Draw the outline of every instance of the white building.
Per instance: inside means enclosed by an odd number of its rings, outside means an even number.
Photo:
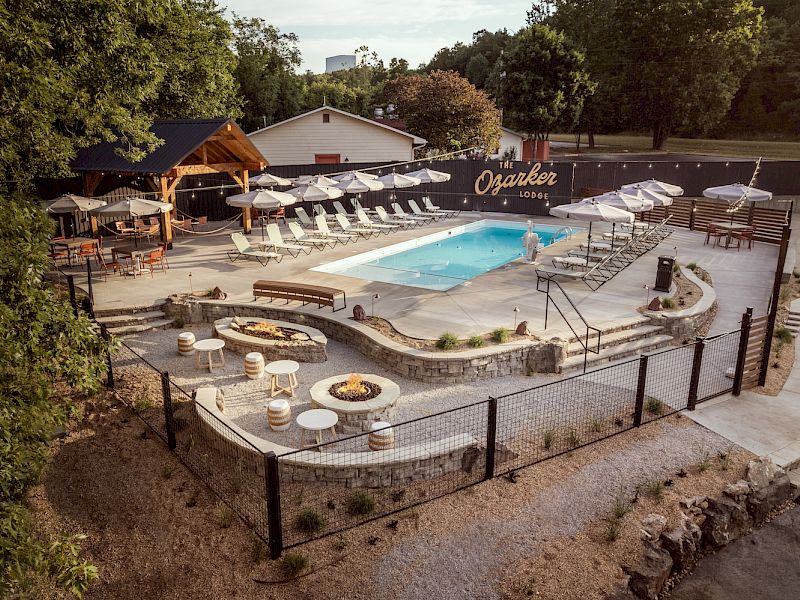
[[[524,137],[523,135],[505,127],[501,127],[501,137],[499,142],[499,146],[496,152],[489,157],[493,159],[501,159],[505,153],[510,152],[512,148],[514,151],[514,160],[522,160],[523,150],[523,143]]]
[[[414,148],[423,146],[427,143],[425,139],[372,120],[331,107],[325,106],[250,133],[248,137],[273,166],[301,164],[328,164],[370,162],[396,162],[414,160]]]
[[[338,56],[326,57],[326,73],[332,73],[341,70],[346,70],[354,68],[356,64],[356,55],[336,55]]]

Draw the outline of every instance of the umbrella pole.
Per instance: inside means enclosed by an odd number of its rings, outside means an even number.
[[[613,253],[614,249],[615,235],[615,223],[612,223],[612,235],[611,248],[610,252]]]
[[[587,269],[588,268],[589,260],[589,256],[591,245],[592,235],[591,237],[592,227],[592,223],[590,220],[587,242],[586,264]]]

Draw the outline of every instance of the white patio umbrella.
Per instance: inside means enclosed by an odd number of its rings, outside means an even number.
[[[394,172],[391,173],[377,178],[377,180],[381,182],[386,189],[394,189],[405,188],[415,186],[420,184],[421,180],[415,177]]]
[[[305,184],[288,190],[286,193],[291,195],[301,202],[320,202],[324,200],[339,198],[343,195],[343,191],[335,187],[312,184]]]
[[[70,215],[70,220],[74,219],[75,212],[87,212],[92,209],[103,206],[107,203],[102,200],[89,198],[72,194],[64,194],[54,199],[47,205],[46,210],[48,213],[62,215]],[[65,235],[65,227],[62,216],[58,218],[61,234]]]
[[[292,180],[280,177],[268,173],[264,173],[250,178],[249,181],[250,185],[261,187],[290,186],[292,185]]]
[[[89,210],[91,214],[102,217],[125,218],[135,218],[169,212],[174,209],[173,204],[134,197],[129,197],[121,201],[109,204]],[[134,243],[138,248],[138,237],[134,235]]]
[[[419,170],[407,173],[406,175],[420,179],[421,183],[437,183],[449,181],[451,178],[451,174],[433,170],[426,168],[424,168]]]
[[[367,180],[373,180],[378,179],[378,176],[373,174],[359,171],[349,171],[349,172],[335,176],[334,175],[333,179],[340,182],[345,181],[356,179],[364,181]]]
[[[581,202],[589,202],[593,201],[633,213],[650,212],[655,204],[651,201],[619,191],[615,192],[610,192],[591,198],[586,198]],[[615,237],[615,229],[616,223],[612,222],[612,234],[611,251],[613,252]]]
[[[378,191],[384,189],[384,184],[378,180],[369,180],[352,179],[338,182],[334,187],[346,193],[354,193],[352,194],[364,193],[372,191]]]
[[[737,202],[745,200],[755,202],[767,201],[772,199],[772,192],[766,191],[739,183],[706,188],[703,192],[703,196],[708,198],[725,200],[729,202]]]
[[[337,184],[337,180],[321,175],[303,175],[294,179],[294,183],[298,186],[312,185],[319,186],[326,186],[331,187]]]
[[[628,186],[623,190],[619,190],[629,195],[634,196],[642,200],[649,200],[656,206],[664,206],[664,207],[672,205],[674,201],[671,197],[664,194],[652,191],[637,185],[635,186]]]
[[[297,201],[296,197],[287,193],[268,190],[256,190],[245,193],[229,196],[226,200],[226,204],[236,207],[243,208],[252,208],[268,210],[274,209],[293,204]],[[261,224],[261,236],[263,242],[264,236],[263,221]]]
[[[679,186],[663,182],[653,179],[623,185],[620,190],[624,191],[628,188],[638,187],[644,189],[668,196],[680,196],[684,194],[684,190]]]
[[[595,201],[589,202],[581,202],[557,206],[550,209],[549,213],[553,216],[574,219],[590,223],[589,224],[586,261],[588,267],[588,261],[592,236],[591,235],[593,222],[603,221],[613,223],[633,223],[634,219],[633,213],[605,204],[599,203]]]

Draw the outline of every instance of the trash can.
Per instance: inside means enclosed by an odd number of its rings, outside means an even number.
[[[676,258],[664,256],[660,256],[658,259],[658,263],[654,290],[661,292],[669,292],[672,283],[673,269]]]

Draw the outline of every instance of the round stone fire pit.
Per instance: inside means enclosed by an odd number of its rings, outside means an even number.
[[[364,432],[369,432],[372,422],[385,419],[386,412],[395,404],[400,395],[399,386],[392,380],[373,374],[359,374],[369,391],[363,394],[364,400],[358,400],[358,394],[337,393],[341,398],[336,398],[331,393],[347,383],[352,374],[333,376],[316,382],[310,389],[310,393],[314,407],[325,408],[336,412],[339,416],[339,421],[336,426],[336,430],[341,433],[352,434]],[[353,399],[339,399],[344,397]]]
[[[327,358],[326,349],[327,337],[317,329],[299,324],[253,317],[231,317],[214,321],[214,335],[226,342],[226,348],[238,353],[260,352],[267,362],[279,360],[294,360],[300,362],[325,362]]]

